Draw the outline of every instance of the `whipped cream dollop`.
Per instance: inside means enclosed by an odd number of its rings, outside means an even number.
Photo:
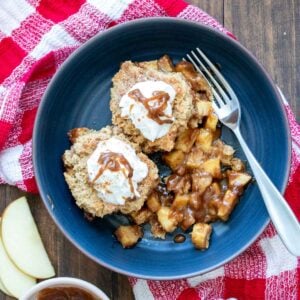
[[[137,185],[148,175],[148,167],[137,155],[134,149],[130,145],[115,137],[99,142],[96,148],[87,161],[87,170],[90,183],[92,184],[98,195],[103,201],[118,205],[123,205],[127,199],[133,199],[140,196],[137,190]]]
[[[151,80],[137,83],[121,98],[119,105],[121,109],[121,117],[129,117],[135,127],[139,129],[144,137],[152,142],[161,137],[167,134],[174,120],[172,116],[172,104],[176,95],[175,89],[170,85],[162,81],[149,81]],[[149,110],[142,101],[139,101],[130,95],[130,92],[137,90],[143,98],[155,98],[156,93],[163,93],[167,94],[167,101],[165,101],[165,108],[159,118],[160,123],[149,115]],[[154,99],[148,102],[150,108],[161,104],[158,99]]]

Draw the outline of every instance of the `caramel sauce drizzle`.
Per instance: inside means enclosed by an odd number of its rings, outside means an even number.
[[[111,172],[115,172],[122,171],[123,175],[129,178],[130,189],[131,193],[134,193],[134,189],[132,180],[133,174],[133,170],[129,162],[128,161],[122,154],[113,152],[105,152],[100,155],[98,162],[100,166],[99,170],[92,182],[93,183],[102,175],[105,170],[110,170]]]
[[[165,124],[169,124],[173,121],[169,119],[163,120],[159,117],[165,117],[170,118],[170,116],[166,115],[164,112],[167,106],[170,97],[168,93],[163,91],[155,91],[152,93],[152,97],[148,98],[144,97],[140,90],[136,89],[129,92],[128,96],[138,102],[141,102],[147,110],[148,112],[147,116],[155,121],[160,125]]]

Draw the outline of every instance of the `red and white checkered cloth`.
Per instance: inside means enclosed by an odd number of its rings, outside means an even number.
[[[49,81],[61,64],[77,47],[96,34],[114,25],[141,17],[170,16],[187,19],[206,24],[216,28],[228,35],[233,36],[214,19],[201,10],[180,0],[13,0],[1,0],[0,5],[0,183],[8,183],[30,192],[38,192],[33,173],[31,147],[33,125],[38,105]],[[228,264],[204,275],[188,279],[173,281],[152,281],[130,278],[136,299],[181,299],[223,299],[227,298],[250,299],[300,299],[300,261],[287,252],[271,224],[248,250]],[[285,103],[291,129],[293,141],[292,169],[289,184],[285,196],[296,213],[300,218],[300,129],[287,103]]]

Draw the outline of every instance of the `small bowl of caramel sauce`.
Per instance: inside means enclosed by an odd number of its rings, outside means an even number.
[[[109,298],[98,288],[94,285],[83,280],[74,278],[66,277],[60,277],[43,281],[34,286],[21,297],[20,300],[109,300]]]

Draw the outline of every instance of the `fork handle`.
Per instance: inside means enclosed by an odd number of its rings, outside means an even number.
[[[239,126],[232,130],[235,134],[245,154],[254,175],[267,209],[270,217],[281,239],[290,253],[296,256],[300,256],[300,225],[296,217],[284,198],[272,182],[260,165],[247,145],[240,132]]]

